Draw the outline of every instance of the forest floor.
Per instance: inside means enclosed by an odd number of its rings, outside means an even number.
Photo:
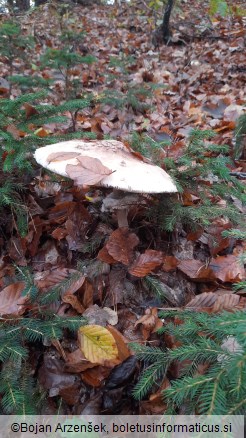
[[[103,349],[99,346],[82,347],[77,336],[66,330],[56,338],[28,344],[30,373],[47,394],[46,402],[39,413],[56,414],[59,406],[59,413],[88,414],[158,414],[166,411],[160,389],[155,387],[145,400],[138,401],[131,395],[142,368],[128,343],[163,345],[163,338],[155,332],[164,324],[158,316],[158,309],[190,307],[211,312],[246,307],[245,290],[235,291],[233,284],[245,280],[245,270],[237,257],[245,251],[246,242],[222,236],[221,232],[234,227],[229,218],[220,216],[194,230],[179,223],[172,232],[158,227],[158,220],[146,214],[158,201],[158,196],[145,198],[141,207],[134,205],[129,214],[130,229],[118,229],[114,215],[101,212],[101,204],[107,190],[84,190],[58,178],[54,180],[33,162],[34,172],[25,182],[24,202],[28,212],[28,233],[24,236],[19,235],[14,214],[6,209],[1,218],[0,298],[0,313],[6,318],[27,318],[37,311],[28,294],[22,293],[26,286],[24,272],[27,267],[32,274],[33,284],[41,295],[51,295],[49,311],[60,317],[86,317],[88,326],[99,326],[107,328],[108,343],[117,350],[117,355],[100,359]],[[77,6],[65,8],[46,4],[17,18],[24,33],[34,38],[34,47],[16,57],[12,65],[12,75],[38,76],[52,81],[48,88],[48,96],[44,102],[57,106],[66,99],[93,96],[93,104],[76,114],[76,124],[72,112],[66,112],[67,122],[45,123],[37,128],[37,135],[48,138],[53,135],[68,134],[73,131],[94,134],[99,141],[105,136],[122,141],[133,148],[136,143],[141,154],[141,143],[160,144],[157,160],[168,158],[177,160],[183,155],[192,129],[215,131],[214,144],[229,146],[228,156],[233,157],[234,131],[238,117],[245,111],[245,20],[235,13],[222,18],[218,16],[211,18],[203,5],[198,9],[195,2],[182,2],[171,18],[172,38],[168,46],[152,44],[155,21],[152,10],[140,1],[134,5],[81,7]],[[70,30],[70,51],[83,56],[93,55],[97,60],[90,64],[79,63],[71,67],[64,81],[64,67],[45,66],[41,68],[41,56],[49,49],[62,48],[61,34]],[[17,83],[4,82],[10,73],[10,67],[0,54],[1,95],[13,99],[24,93],[38,91],[38,87],[21,88]],[[201,202],[200,194],[188,189],[175,198],[185,207],[194,207]],[[246,162],[242,159],[230,163],[230,171],[246,173]],[[233,207],[243,216],[246,210],[235,196]],[[226,199],[218,195],[214,202],[222,207]],[[76,40],[72,34],[84,31],[83,39]],[[25,111],[33,113],[35,105],[29,104]],[[180,370],[175,368],[172,378],[178,377]],[[18,269],[22,272],[21,280],[16,273]],[[180,172],[187,170],[184,165],[179,167]],[[207,185],[214,183],[212,175]],[[81,338],[87,334],[80,331]]]

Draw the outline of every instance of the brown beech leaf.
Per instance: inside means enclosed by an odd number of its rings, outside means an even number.
[[[113,336],[116,342],[116,343],[118,350],[118,356],[120,361],[122,362],[126,359],[131,355],[131,353],[127,345],[127,344],[129,341],[114,327],[110,325],[107,326],[107,327],[109,331]]]
[[[208,245],[210,250],[211,255],[214,256],[216,255],[223,250],[229,247],[230,243],[230,239],[228,238],[223,238],[222,233],[223,231],[231,228],[232,226],[231,222],[227,219],[221,218],[217,218],[219,219],[214,220],[211,225],[207,228],[208,241]]]
[[[67,289],[63,290],[63,294],[72,294],[79,290],[84,283],[85,279],[80,272],[74,269],[60,268],[56,267],[55,269],[47,270],[42,272],[36,273],[34,278],[36,286],[42,291],[46,292],[48,289],[58,285],[58,284],[62,282],[70,276],[74,274],[78,274],[78,278],[73,281]]]
[[[48,163],[53,162],[65,161],[70,159],[78,157],[80,154],[76,152],[53,152],[47,157],[47,161]]]
[[[109,254],[107,249],[105,245],[98,253],[97,258],[102,261],[109,264],[114,264],[118,262]]]
[[[67,278],[69,274],[69,270],[65,268],[55,268],[57,269],[52,269],[41,272],[36,273],[34,277],[34,280],[37,287],[43,291],[47,291],[49,288],[54,286],[63,281]]]
[[[78,290],[78,296],[81,302],[85,309],[93,305],[93,297],[94,289],[92,284],[86,277],[85,280],[83,284],[83,287]]]
[[[205,292],[199,295],[198,295],[189,302],[185,307],[188,308],[196,309],[207,308],[213,307],[213,306],[216,301],[218,296],[216,293],[210,292]]]
[[[40,383],[45,389],[49,390],[49,397],[54,397],[59,395],[69,404],[75,404],[78,400],[79,393],[80,387],[79,381],[74,374],[64,372],[64,362],[57,357],[50,354],[50,352],[44,354],[43,362],[39,370],[38,375],[38,379]]]
[[[18,283],[13,283],[3,289],[0,293],[0,315],[3,316],[12,315],[17,316],[23,314],[25,311],[25,306],[23,305],[27,302],[28,296],[21,296],[22,292],[25,287],[25,282],[16,282]]]
[[[8,93],[10,89],[10,85],[8,81],[5,78],[1,77],[0,78],[0,94],[4,94]]]
[[[151,333],[155,331],[163,325],[161,321],[158,317],[158,312],[157,308],[152,308],[150,309],[146,309],[145,311],[145,315],[144,315],[136,322],[134,327],[136,328],[137,326],[141,324],[141,329],[144,339],[146,340],[150,337]]]
[[[213,271],[210,267],[206,267],[205,263],[198,260],[193,259],[189,259],[187,260],[181,260],[178,266],[179,271],[180,270],[191,279],[195,281],[201,282],[202,281],[212,281],[216,278]]]
[[[21,266],[25,266],[27,265],[27,261],[25,257],[26,252],[27,242],[25,239],[13,236],[12,236],[8,242],[7,243],[8,254],[16,263],[17,264]]]
[[[77,297],[75,295],[71,294],[65,294],[62,299],[62,301],[66,303],[71,305],[73,309],[75,309],[79,314],[83,314],[85,310],[85,309],[79,301]]]
[[[130,274],[135,276],[138,277],[143,277],[149,274],[149,273],[163,262],[163,253],[160,251],[148,249],[135,260],[128,270]]]
[[[224,294],[226,295],[222,295],[218,296],[216,301],[213,307],[213,312],[218,312],[224,310],[230,310],[238,306],[240,301],[240,296],[235,294]]]
[[[179,263],[179,262],[176,257],[167,255],[167,256],[164,257],[163,262],[162,270],[166,272],[174,271],[177,267]]]
[[[85,371],[81,374],[81,377],[84,382],[89,385],[93,387],[100,387],[102,383],[109,375],[112,369],[99,365]]]
[[[50,135],[50,132],[47,130],[41,127],[42,128],[38,128],[35,132],[35,136],[36,134],[37,136],[42,138],[46,137]]]
[[[39,216],[33,216],[29,224],[29,229],[28,233],[25,237],[25,241],[26,240],[28,244],[27,248],[29,253],[32,257],[36,255],[37,254],[40,242],[40,239],[42,235],[44,224],[42,218],[41,220]]]
[[[227,293],[220,295],[216,292],[204,292],[191,300],[184,308],[206,311],[210,313],[215,313],[224,310],[231,310],[234,308],[245,308],[246,305],[244,299],[239,296],[240,295]]]
[[[211,259],[209,267],[213,270],[215,278],[223,282],[227,282],[232,283],[241,281],[245,279],[245,269],[236,256],[231,254],[232,255],[222,256]]]
[[[21,136],[23,136],[21,132],[14,124],[11,124],[7,126],[6,131],[11,134],[13,135],[11,136],[13,136],[15,140],[19,140]]]
[[[101,180],[112,173],[112,170],[103,165],[99,159],[91,157],[85,156],[76,157],[80,164],[76,165],[68,164],[66,167],[66,171],[69,177],[75,181],[77,185],[86,185],[84,186],[94,185],[98,184]]]
[[[51,234],[53,238],[60,241],[61,240],[67,236],[68,232],[64,228],[58,227],[51,233]]]
[[[132,261],[134,254],[133,249],[139,244],[139,240],[136,234],[130,232],[128,228],[119,228],[113,232],[110,236],[108,241],[106,244],[106,248],[111,256],[117,261],[127,265]]]
[[[85,280],[85,278],[80,271],[72,269],[68,269],[68,274],[71,275],[75,274],[75,275],[77,279],[74,279],[70,285],[64,292],[63,299],[64,297],[64,295],[70,295],[80,290],[80,289],[83,285]]]
[[[49,221],[52,223],[59,224],[63,223],[66,219],[71,217],[76,208],[76,203],[72,201],[66,201],[58,204],[53,207],[49,210]]]
[[[97,364],[91,362],[87,360],[81,350],[79,348],[74,351],[66,355],[66,363],[64,367],[64,371],[70,373],[77,373],[82,372],[88,369],[95,367]]]
[[[38,112],[35,107],[30,104],[26,102],[23,106],[24,106],[26,113],[26,117],[28,118],[36,114],[38,114]]]

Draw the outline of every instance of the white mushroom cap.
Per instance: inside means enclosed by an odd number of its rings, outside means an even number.
[[[125,191],[139,193],[173,193],[178,191],[170,176],[161,168],[143,161],[138,158],[121,142],[114,140],[102,140],[92,141],[72,140],[70,141],[62,142],[37,149],[34,155],[35,159],[41,166],[62,176],[69,177],[66,169],[68,164],[73,165],[79,165],[76,156],[83,156],[97,158],[105,166],[113,172],[103,177],[97,186],[116,188]],[[61,155],[53,160],[51,154]]]

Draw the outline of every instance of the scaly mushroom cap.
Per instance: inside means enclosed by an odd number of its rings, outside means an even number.
[[[102,174],[99,182],[86,182],[85,185],[93,185],[116,188],[125,191],[139,193],[173,193],[178,191],[170,176],[160,167],[142,161],[135,156],[123,143],[113,140],[87,141],[75,140],[62,142],[37,149],[34,155],[37,162],[43,167],[60,175],[74,179],[79,184],[81,184],[78,174],[83,174],[83,167],[81,167],[81,162],[83,164],[83,157],[88,157],[84,159],[87,162],[89,156],[96,161],[100,160],[102,165],[108,168],[108,174]]]

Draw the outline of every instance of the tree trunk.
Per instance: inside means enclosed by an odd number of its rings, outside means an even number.
[[[16,5],[20,11],[27,11],[30,7],[30,0],[16,0]]]
[[[35,0],[35,5],[36,7],[41,5],[47,2],[47,0]]]
[[[171,14],[174,4],[175,0],[168,0],[167,3],[164,13],[162,24],[162,34],[163,42],[167,44],[168,43],[170,39],[172,34],[170,30],[170,25],[169,23]]]

